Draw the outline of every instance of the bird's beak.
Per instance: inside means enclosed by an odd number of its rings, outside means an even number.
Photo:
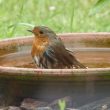
[[[31,30],[26,30],[28,31],[32,33],[34,32]]]

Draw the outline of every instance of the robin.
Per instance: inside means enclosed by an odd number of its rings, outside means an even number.
[[[54,31],[53,32],[50,28],[43,26],[37,26],[32,30],[27,30],[33,33],[35,37],[34,36],[33,42],[31,54],[37,66],[38,67],[48,69],[56,69],[73,68],[87,68],[82,64],[72,55],[71,51],[67,50],[64,45],[60,38],[58,38]]]

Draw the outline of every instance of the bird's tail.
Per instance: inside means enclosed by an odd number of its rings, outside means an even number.
[[[81,63],[73,56],[73,68],[88,68],[85,66]]]
[[[88,68],[85,66],[81,63],[72,55],[74,53],[70,50],[66,49],[70,54],[72,56],[73,62],[73,68]]]

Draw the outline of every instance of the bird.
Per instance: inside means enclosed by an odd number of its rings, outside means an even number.
[[[66,47],[65,47],[63,42],[60,37],[58,37],[54,31],[48,27],[44,26],[36,26],[31,30],[27,30],[30,32],[34,34],[34,36],[32,46],[31,55],[34,60],[34,61],[38,68],[47,69],[69,69],[76,68],[74,69],[83,68],[87,68],[77,60],[70,50],[66,49]]]

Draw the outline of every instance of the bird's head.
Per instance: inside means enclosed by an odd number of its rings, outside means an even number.
[[[32,30],[28,30],[28,31],[33,33],[35,36],[36,37],[45,37],[52,38],[56,38],[56,34],[49,28],[45,26],[35,26]]]

